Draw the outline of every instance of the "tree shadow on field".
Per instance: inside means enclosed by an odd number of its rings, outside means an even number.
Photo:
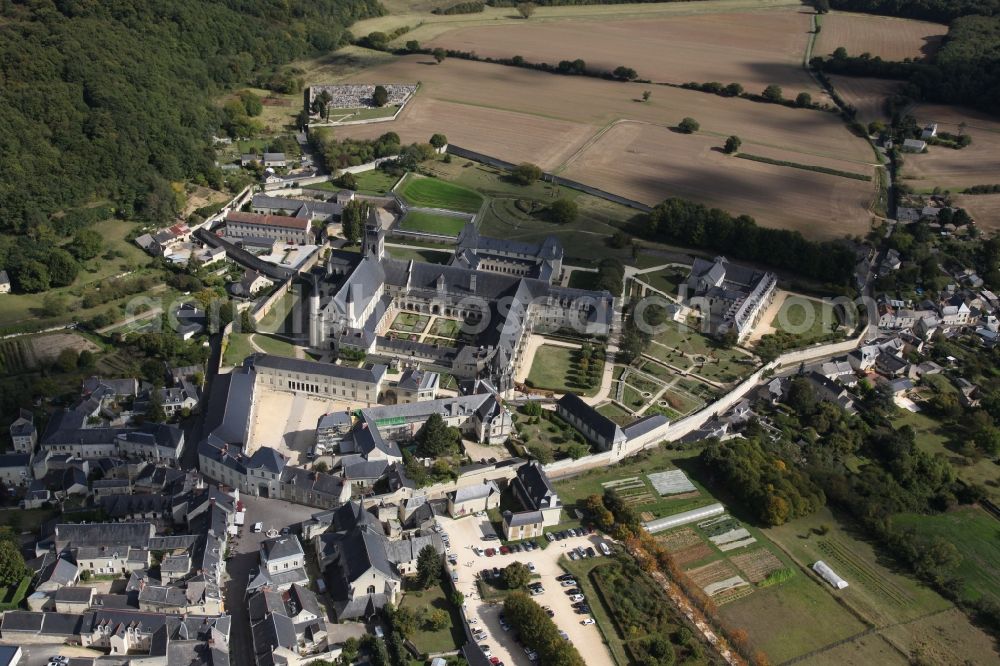
[[[441,64],[434,60],[430,60],[432,61],[417,61],[417,64],[429,66],[436,66],[440,64]]]

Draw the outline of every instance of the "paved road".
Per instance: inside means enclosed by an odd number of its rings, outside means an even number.
[[[235,541],[230,540],[230,550],[233,554],[227,563],[227,572],[229,579],[224,585],[225,607],[232,617],[232,626],[230,638],[231,663],[239,665],[253,663],[249,620],[245,597],[250,574],[259,567],[258,555],[259,545],[266,538],[266,532],[272,529],[279,530],[283,527],[290,527],[307,519],[319,509],[289,503],[281,500],[252,497],[247,495],[240,495],[246,510],[246,521]],[[252,533],[252,528],[255,522],[263,522],[263,530],[259,533]]]

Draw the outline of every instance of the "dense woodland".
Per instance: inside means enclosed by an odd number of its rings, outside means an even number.
[[[946,23],[955,18],[974,14],[988,16],[1000,16],[1000,0],[828,0],[831,8],[840,10],[910,18]]]
[[[50,227],[66,235],[110,214],[159,224],[176,214],[179,201],[172,183],[188,179],[219,187],[223,177],[214,164],[211,136],[223,134],[226,116],[211,97],[302,56],[336,48],[350,38],[345,28],[354,20],[382,12],[377,0],[106,0],[39,0],[24,2],[0,1],[0,174],[0,232],[44,236],[40,243],[19,245],[5,264],[16,281],[22,257],[35,262],[32,273],[60,274],[65,257],[53,258],[46,250],[44,231]],[[100,215],[88,214],[86,206],[98,206]]]
[[[654,208],[647,218],[642,233],[648,237],[668,243],[720,252],[731,258],[765,263],[780,269],[789,270],[809,278],[840,286],[849,285],[856,261],[853,250],[847,244],[832,242],[815,242],[806,240],[799,232],[759,227],[751,216],[743,215],[735,217],[724,211],[677,198],[669,198]]]
[[[902,62],[886,61],[868,54],[850,54],[839,48],[831,57],[814,57],[810,64],[815,68],[827,73],[897,79],[908,81],[901,94],[909,99],[968,105],[994,114],[1000,103],[1000,17],[966,16],[952,21],[943,45],[931,62]]]

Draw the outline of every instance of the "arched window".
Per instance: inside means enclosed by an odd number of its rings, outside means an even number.
[[[367,594],[372,595],[376,593],[376,589],[375,585],[368,586]]]

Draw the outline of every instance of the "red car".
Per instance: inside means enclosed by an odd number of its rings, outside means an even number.
[[[485,554],[487,557],[491,557],[495,555],[497,551],[493,548],[489,548],[485,550]]]
[[[499,666],[500,663],[501,665],[501,662],[499,658],[495,656],[491,656],[493,657],[490,657],[490,663],[494,666]]]
[[[511,552],[510,548],[506,546],[501,546],[500,549],[500,553],[503,554],[510,554]]]

